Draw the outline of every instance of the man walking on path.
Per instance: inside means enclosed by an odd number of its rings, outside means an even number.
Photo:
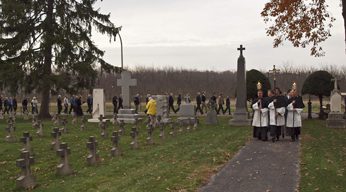
[[[168,102],[169,106],[168,111],[169,114],[171,110],[175,113],[176,113],[176,110],[174,108],[174,100],[173,93],[170,93],[169,97],[168,98]]]

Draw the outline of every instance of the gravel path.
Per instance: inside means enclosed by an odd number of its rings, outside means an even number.
[[[211,178],[210,183],[200,189],[201,192],[292,192],[296,191],[299,181],[299,142],[291,142],[287,139],[276,142],[276,143],[254,140],[249,143],[218,173]]]

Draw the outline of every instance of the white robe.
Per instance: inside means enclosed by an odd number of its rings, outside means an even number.
[[[286,127],[302,127],[302,123],[301,114],[303,110],[302,108],[294,108],[292,103],[287,106],[287,114]]]
[[[254,111],[253,117],[252,126],[257,127],[267,127],[268,125],[268,108],[264,108],[260,109],[258,106],[258,102],[256,102],[256,103],[252,105],[252,107]]]
[[[268,106],[269,112],[269,120],[270,118],[269,124],[275,126],[281,126],[285,125],[285,107],[277,108],[275,108],[274,103],[275,102],[271,102]]]

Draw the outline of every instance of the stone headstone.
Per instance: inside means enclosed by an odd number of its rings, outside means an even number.
[[[137,80],[135,79],[131,79],[131,73],[128,71],[123,71],[121,74],[121,78],[117,80],[117,86],[121,86],[121,95],[123,99],[123,105],[125,109],[129,109],[130,107],[130,101],[131,103],[130,95],[131,97],[130,91],[130,87],[132,86],[136,86],[137,84]]]
[[[112,134],[111,139],[113,146],[111,150],[111,156],[113,156],[113,157],[121,155],[121,152],[119,148],[120,137],[118,131],[114,131]]]
[[[68,159],[68,157],[70,154],[70,149],[67,144],[68,143],[61,143],[58,150],[57,151],[57,155],[61,158],[60,163],[57,167],[56,169],[56,173],[63,176],[65,175],[69,175],[73,173],[73,171],[70,166]]]
[[[120,128],[119,133],[120,135],[124,135],[125,133],[125,124],[132,124],[136,126],[141,119],[138,114],[136,114],[134,109],[120,109],[117,115],[116,119],[118,123]]]
[[[338,89],[337,81],[338,80],[334,79],[334,89],[331,93],[330,102],[330,111],[328,115],[328,118],[326,122],[328,128],[345,128],[345,121],[343,118],[344,116],[341,109],[342,103],[342,97],[341,93]]]
[[[133,149],[137,149],[138,147],[138,143],[137,139],[138,135],[138,131],[137,127],[132,127],[131,133],[130,133],[132,140],[131,144],[130,144],[132,148]]]
[[[156,116],[157,118],[157,125],[160,129],[160,138],[163,139],[165,138],[165,133],[164,128],[165,130],[165,125],[172,124],[171,118],[169,118],[169,113],[168,96],[166,95],[154,95],[153,98],[156,102],[157,112]]]
[[[41,137],[43,136],[43,124],[40,119],[39,121],[38,119],[37,124],[36,130],[37,128],[36,134]]]
[[[248,117],[247,99],[246,86],[246,74],[245,59],[243,55],[243,51],[246,49],[241,45],[238,49],[240,51],[240,55],[238,59],[237,68],[237,74],[236,99],[236,108],[233,117],[229,122],[230,125],[243,126],[250,125],[251,121]]]
[[[105,117],[105,103],[104,90],[102,89],[94,89],[93,92],[93,104],[92,119],[89,119],[88,122],[98,123],[100,115],[104,115],[102,116]]]
[[[99,163],[100,162],[100,158],[98,154],[97,153],[97,147],[98,143],[95,137],[94,136],[90,136],[88,140],[87,145],[86,145],[89,151],[89,155],[87,157],[87,164],[90,165],[94,165]]]
[[[83,116],[82,119],[80,127],[81,132],[82,131],[84,130],[88,127],[86,125],[87,121],[86,116]]]
[[[177,119],[181,126],[180,125],[180,130],[178,131],[182,132],[183,131],[181,128],[182,127],[185,125],[187,125],[186,129],[188,132],[191,128],[192,125],[194,127],[192,128],[197,128],[198,120],[197,120],[195,107],[193,104],[187,103],[185,104],[181,104],[180,106],[180,110],[178,111],[178,115],[179,117]]]
[[[31,154],[29,155],[33,155],[33,151],[31,146],[31,142],[33,139],[29,132],[24,132],[23,135],[24,136],[20,138],[20,141],[24,144],[24,148],[23,146],[22,151],[27,151]]]
[[[34,162],[34,158],[31,156],[29,151],[23,151],[22,150],[20,159],[17,159],[16,163],[17,167],[21,168],[21,172],[20,176],[16,179],[17,187],[22,188],[29,190],[34,188],[36,185],[35,179],[31,172],[31,168],[30,167]]]
[[[210,105],[210,109],[207,113],[206,118],[206,124],[210,125],[214,125],[218,124],[217,114],[216,107],[216,103],[213,101],[211,101]]]
[[[151,145],[154,144],[153,135],[154,128],[152,124],[150,123],[148,123],[147,126],[148,137],[146,138],[147,142],[147,144]]]
[[[104,121],[104,117],[101,115],[100,114],[99,121],[99,126],[101,133],[101,137],[105,138],[106,137],[107,137],[106,127],[106,123],[108,122]]]
[[[65,117],[61,119],[61,123],[62,127],[60,131],[63,132],[67,133],[68,131],[67,124],[68,122],[66,117]]]
[[[17,141],[16,137],[14,133],[16,129],[15,124],[15,120],[14,122],[13,118],[9,118],[7,121],[7,126],[6,130],[7,134],[5,138],[6,141],[9,142],[15,142]]]
[[[55,127],[51,133],[52,138],[53,136],[53,141],[51,143],[51,149],[57,151],[59,149],[60,145],[59,137],[61,136],[61,130],[60,132],[59,128]]]

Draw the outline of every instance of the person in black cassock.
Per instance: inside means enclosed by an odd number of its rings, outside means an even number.
[[[168,113],[170,113],[171,108],[173,112],[176,113],[176,110],[174,108],[174,100],[173,93],[170,93],[169,97],[168,98],[168,102],[169,106]]]
[[[303,108],[305,108],[302,97],[298,95],[298,94],[295,88],[291,90],[291,97],[288,101],[287,110],[288,111],[287,114],[286,127],[289,128],[290,135],[293,142],[294,141],[299,140],[299,136],[301,131],[302,123],[301,114],[303,110]]]
[[[254,110],[253,117],[252,126],[254,127],[253,130],[253,135],[254,137],[260,139],[258,140],[267,141],[268,139],[268,135],[267,137],[268,131],[268,99],[263,97],[263,91],[259,89],[257,94],[257,98],[253,100],[252,106],[253,112]]]

